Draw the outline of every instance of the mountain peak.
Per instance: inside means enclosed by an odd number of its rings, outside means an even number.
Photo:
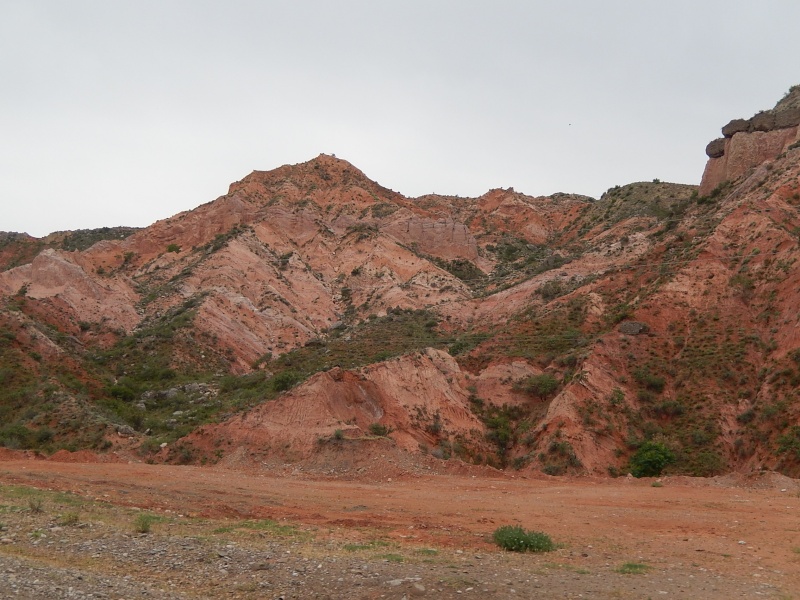
[[[292,184],[300,190],[308,192],[321,188],[356,185],[367,188],[380,187],[377,183],[371,180],[361,171],[347,161],[337,158],[333,155],[321,154],[308,161],[290,165],[284,165],[275,169],[267,171],[255,170],[241,180],[230,184],[229,194],[241,190],[252,189],[253,185],[274,189],[287,184]]]

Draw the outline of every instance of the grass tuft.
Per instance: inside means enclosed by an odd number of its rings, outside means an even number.
[[[621,565],[617,570],[618,573],[625,574],[642,574],[647,572],[650,568],[648,565],[641,563],[628,562]]]
[[[150,533],[153,523],[159,519],[153,515],[145,513],[139,513],[134,522],[134,532],[142,534],[146,534]]]
[[[519,526],[502,526],[493,532],[493,540],[497,545],[506,550],[518,552],[549,552],[555,550],[556,546],[549,536],[545,533],[534,531],[527,531]]]
[[[75,511],[70,511],[62,514],[60,520],[60,524],[63,526],[73,526],[78,525],[80,520],[80,516],[79,512]]]

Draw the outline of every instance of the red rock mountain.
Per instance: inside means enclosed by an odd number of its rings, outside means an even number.
[[[174,462],[319,465],[319,456],[351,458],[381,443],[385,456],[431,457],[556,474],[587,472],[613,475],[641,465],[655,448],[668,471],[700,475],[764,468],[800,473],[800,348],[798,244],[800,233],[800,157],[795,119],[797,87],[771,111],[725,127],[723,141],[709,144],[709,162],[700,188],[656,181],[614,187],[599,199],[563,194],[539,198],[500,188],[475,199],[431,195],[411,200],[374,182],[347,162],[324,154],[309,162],[248,175],[217,200],[139,230],[119,229],[65,233],[41,240],[8,233],[0,241],[0,295],[1,444],[43,450],[91,448]]]

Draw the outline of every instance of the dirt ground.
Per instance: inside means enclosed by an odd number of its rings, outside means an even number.
[[[477,594],[488,598],[736,598],[743,597],[800,598],[800,483],[773,473],[705,479],[677,478],[652,479],[530,478],[500,474],[488,477],[468,472],[424,475],[398,474],[358,481],[297,472],[99,462],[66,462],[0,459],[0,484],[5,493],[1,516],[0,571],[14,576],[0,579],[0,597],[45,597],[32,581],[44,582],[51,597],[115,597],[188,598],[341,598],[466,597]],[[491,541],[492,531],[508,523],[548,533],[560,548],[547,554],[515,554],[500,551]],[[83,528],[65,526],[57,517],[59,497],[81,500]],[[133,534],[127,515],[142,509],[160,519],[149,534]],[[37,511],[19,500],[20,489],[52,490],[42,498],[54,508]],[[163,572],[147,566],[159,543],[177,565]],[[227,561],[223,567],[204,559],[192,568],[193,552]],[[235,561],[219,548],[234,548],[243,554]],[[265,524],[258,535],[250,535],[256,523]],[[96,559],[85,561],[86,543]],[[263,565],[237,572],[236,565]],[[126,572],[128,579],[112,579]]]

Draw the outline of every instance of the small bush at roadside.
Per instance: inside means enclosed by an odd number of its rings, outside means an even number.
[[[136,518],[134,524],[134,529],[136,533],[146,534],[151,532],[152,524],[158,519],[153,515],[144,513],[140,513]]]
[[[74,526],[79,524],[80,520],[80,514],[74,511],[70,511],[65,513],[61,515],[60,524],[63,526]]]
[[[503,526],[495,530],[493,536],[493,540],[497,545],[506,550],[518,552],[547,552],[555,550],[556,546],[549,536],[545,533],[534,531],[528,531],[519,526]]]
[[[650,441],[646,441],[630,459],[631,473],[636,477],[655,477],[659,476],[664,468],[671,463],[675,461],[675,455],[668,447],[663,444]]]

